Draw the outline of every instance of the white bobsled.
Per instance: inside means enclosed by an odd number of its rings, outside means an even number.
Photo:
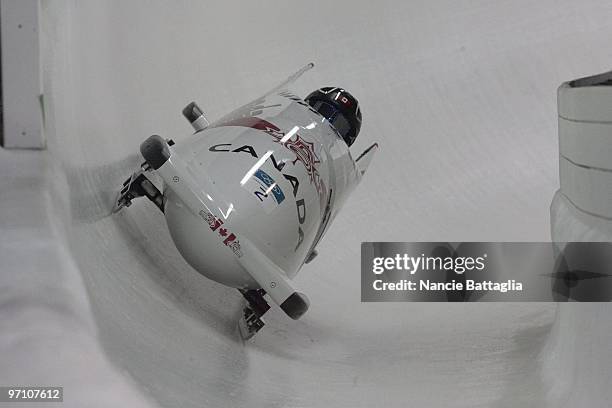
[[[141,144],[141,152],[146,162],[142,169],[127,180],[118,197],[115,210],[131,204],[131,199],[146,195],[162,210],[175,245],[190,265],[203,275],[222,284],[239,289],[248,301],[242,325],[243,332],[248,338],[263,326],[261,316],[269,307],[263,297],[266,293],[293,319],[299,318],[308,309],[308,298],[294,287],[290,281],[304,264],[315,258],[317,245],[349,194],[359,182],[377,147],[375,143],[354,161],[349,148],[359,130],[361,119],[358,102],[341,88],[323,88],[307,102],[289,91],[287,86],[313,65],[309,64],[273,90],[210,125],[195,102],[190,104],[182,111],[195,128],[195,133],[175,143],[158,136],[151,136]],[[161,192],[147,176],[148,171],[157,173],[163,181]]]

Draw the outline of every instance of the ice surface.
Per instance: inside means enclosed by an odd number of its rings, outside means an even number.
[[[558,309],[552,304],[360,304],[359,254],[361,241],[537,241],[550,239],[549,205],[559,184],[555,88],[563,81],[607,70],[610,64],[609,37],[612,30],[610,2],[530,1],[288,2],[276,0],[260,5],[249,2],[42,1],[47,152],[0,151],[0,239],[3,264],[0,279],[0,384],[64,384],[65,406],[143,406],[192,407],[210,406],[347,407],[513,407],[606,406],[610,365],[609,326],[596,323],[607,318],[608,305]],[[178,140],[191,131],[180,110],[194,99],[213,120],[257,96],[311,60],[318,65],[294,86],[301,96],[322,85],[344,86],[359,98],[365,121],[353,149],[356,154],[377,140],[381,147],[363,182],[346,205],[319,248],[319,256],[297,276],[297,284],[311,299],[311,308],[301,321],[292,321],[276,308],[267,316],[267,327],[246,345],[241,342],[236,325],[242,303],[238,293],[201,277],[183,261],[171,241],[162,217],[153,204],[141,200],[117,215],[109,215],[116,189],[139,163],[138,144],[153,133]]]

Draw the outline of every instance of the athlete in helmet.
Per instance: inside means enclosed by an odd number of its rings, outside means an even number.
[[[335,87],[324,87],[309,94],[305,100],[311,107],[325,117],[332,126],[348,145],[351,146],[359,133],[361,125],[362,117],[357,99],[348,92],[341,88]]]

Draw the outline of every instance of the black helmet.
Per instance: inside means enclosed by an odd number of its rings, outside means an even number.
[[[362,117],[357,99],[348,92],[341,88],[335,87],[324,87],[309,94],[305,100],[311,107],[325,117],[347,144],[348,146],[352,145],[360,131]]]

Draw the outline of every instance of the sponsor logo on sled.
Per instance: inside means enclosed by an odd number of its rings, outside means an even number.
[[[263,189],[264,187],[266,192],[270,191],[273,196],[275,201],[279,204],[285,199],[284,193],[281,189],[277,184],[274,179],[263,170],[259,169],[254,175],[258,180],[258,181]]]
[[[261,203],[266,213],[270,213],[272,211],[285,200],[285,196],[282,190],[275,180],[266,172],[262,169],[258,169],[244,186],[248,191],[252,192],[253,197],[259,202]]]
[[[227,228],[223,227],[223,221],[208,211],[204,210],[200,210],[199,214],[208,224],[211,230],[217,232],[222,240],[223,238],[223,244],[231,249],[234,253],[239,258],[243,256],[239,241],[234,233],[231,233]]]

